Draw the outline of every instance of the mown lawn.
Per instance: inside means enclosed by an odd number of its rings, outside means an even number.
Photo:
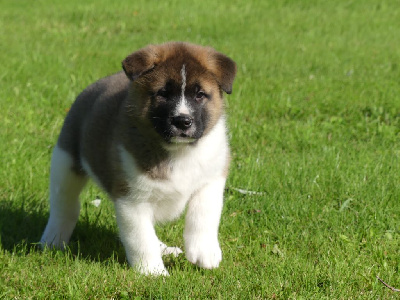
[[[154,1],[97,1],[1,0],[0,8],[0,299],[70,298],[75,299],[206,299],[395,299],[400,295],[383,286],[375,276],[400,289],[400,10],[397,1],[294,1]],[[160,43],[171,40],[182,40],[211,46],[232,57],[238,63],[238,74],[232,95],[227,97],[231,145],[233,157],[220,230],[223,262],[217,270],[203,270],[192,266],[183,256],[165,258],[171,277],[142,277],[128,267],[118,234],[112,205],[98,188],[92,185],[82,193],[82,214],[67,252],[39,251],[36,246],[48,218],[48,182],[50,155],[66,113],[77,94],[94,80],[120,70],[122,60],[133,51],[150,43]],[[183,247],[183,218],[157,228],[159,237],[168,244]],[[95,198],[103,199],[99,208],[91,204]]]

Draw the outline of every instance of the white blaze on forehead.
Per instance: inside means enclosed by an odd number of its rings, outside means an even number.
[[[181,97],[179,102],[177,106],[176,113],[177,115],[182,114],[190,114],[190,110],[187,104],[187,103],[184,93],[185,95],[186,81],[186,76],[187,76],[185,64],[183,64],[181,71],[182,82],[181,89]]]
[[[181,88],[182,94],[182,98],[184,98],[184,94],[186,85],[186,70],[185,65],[184,63],[181,70],[182,84]]]

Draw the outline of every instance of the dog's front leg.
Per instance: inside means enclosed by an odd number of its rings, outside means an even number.
[[[218,267],[222,257],[222,255],[218,240],[218,230],[223,201],[223,193],[226,179],[222,177],[209,183],[197,192],[190,200],[188,205],[184,235],[185,243],[186,256],[189,261],[201,267],[209,269]]]
[[[125,248],[128,262],[140,272],[144,274],[161,275],[169,275],[163,264],[160,243],[156,235],[154,228],[154,217],[152,205],[149,203],[135,203],[132,199],[126,198],[115,200],[115,205],[117,221],[119,228],[121,240]]]

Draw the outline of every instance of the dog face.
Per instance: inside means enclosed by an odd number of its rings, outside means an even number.
[[[162,45],[146,47],[128,56],[123,62],[123,67],[126,74],[131,81],[131,94],[129,106],[131,106],[132,118],[138,127],[151,128],[166,144],[175,144],[180,143],[189,144],[194,143],[211,129],[223,114],[223,92],[230,93],[236,72],[236,65],[231,59],[213,49],[185,43],[168,43]]]

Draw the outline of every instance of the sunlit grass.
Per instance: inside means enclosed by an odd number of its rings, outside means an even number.
[[[192,3],[173,1],[64,2],[7,0],[0,3],[0,108],[0,298],[109,298],[126,299],[215,298],[230,299],[306,299],[395,298],[395,294],[376,280],[377,275],[399,289],[400,219],[400,69],[398,63],[400,44],[400,11],[393,1],[251,1],[196,1]],[[220,268],[211,271],[195,268],[182,257],[164,259],[171,275],[167,278],[142,277],[128,267],[118,234],[112,205],[98,188],[91,184],[82,195],[82,213],[67,252],[38,251],[35,244],[39,239],[48,217],[48,176],[50,155],[66,113],[77,94],[94,80],[120,70],[122,58],[148,43],[160,43],[170,40],[183,40],[212,46],[232,57],[238,64],[238,75],[232,95],[227,97],[232,158],[220,231],[223,260]],[[157,228],[158,236],[168,244],[183,247],[183,218]],[[90,201],[101,198],[101,206],[95,207]]]

